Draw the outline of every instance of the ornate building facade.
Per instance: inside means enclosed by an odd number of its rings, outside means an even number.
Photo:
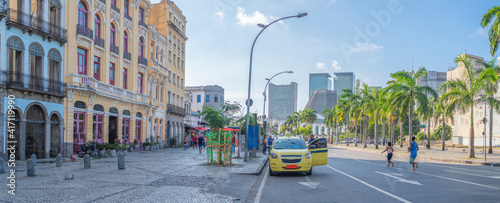
[[[63,102],[66,95],[64,80],[65,57],[64,57],[67,34],[65,27],[66,16],[65,11],[67,4],[62,0],[0,0],[0,7],[0,64],[0,101],[1,105],[0,112],[0,157],[7,157],[7,145],[15,144],[16,148],[15,153],[16,159],[24,160],[34,154],[39,158],[45,158],[54,157],[63,150],[63,113],[64,109]],[[9,104],[15,108],[9,109]]]
[[[137,140],[139,144],[146,142],[160,142],[165,144],[169,139],[169,135],[180,137],[183,133],[182,121],[184,114],[183,106],[184,66],[182,61],[182,70],[179,62],[167,57],[167,53],[180,53],[180,49],[175,50],[177,44],[156,29],[153,18],[161,18],[152,14],[152,6],[149,0],[125,0],[121,1],[111,0],[67,0],[68,28],[68,42],[66,46],[67,66],[66,77],[68,84],[68,96],[65,102],[65,112],[66,124],[65,138],[68,154],[76,152],[78,145],[91,141],[96,141],[102,143],[131,143]],[[171,122],[171,118],[181,117],[180,122]]]

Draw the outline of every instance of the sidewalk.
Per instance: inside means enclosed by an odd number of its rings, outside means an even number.
[[[451,150],[443,151],[436,149],[427,149],[423,146],[419,146],[418,157],[420,159],[424,159],[444,162],[448,162],[464,164],[482,165],[489,166],[500,166],[500,154],[496,153],[492,154],[486,154],[487,158],[484,162],[484,153],[480,153],[476,149],[475,154],[476,158],[474,159],[467,158],[467,152],[461,151]],[[363,150],[362,144],[358,143],[358,147],[354,147],[354,144],[350,143],[348,147],[345,144],[341,145],[329,144],[329,147],[336,147],[351,150],[360,151],[379,154],[385,149],[385,146],[379,145],[379,149],[374,149],[375,145],[370,144],[365,148]],[[407,146],[403,146],[401,149],[398,144],[397,146],[393,146],[395,155],[402,157],[409,157],[410,155],[407,149]]]
[[[262,154],[251,162],[245,162],[241,159],[233,158],[233,166],[217,166],[207,164],[207,155],[204,149],[200,155],[197,149],[168,148],[146,152],[130,152],[125,157],[127,169],[119,170],[117,164],[117,158],[104,158],[92,160],[90,169],[84,169],[82,158],[75,162],[64,162],[62,167],[55,167],[55,163],[36,163],[36,177],[26,177],[26,161],[16,161],[16,196],[7,193],[8,189],[7,185],[10,168],[6,167],[6,174],[0,174],[0,200],[10,202],[140,202],[231,202],[235,200],[231,197],[218,194],[213,194],[206,191],[233,173],[255,174],[261,170],[260,165],[267,160]],[[74,174],[74,180],[65,180],[65,176]]]

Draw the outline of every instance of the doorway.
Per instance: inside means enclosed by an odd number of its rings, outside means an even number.
[[[117,137],[117,122],[118,118],[116,117],[110,116],[109,119],[109,143],[114,144]]]

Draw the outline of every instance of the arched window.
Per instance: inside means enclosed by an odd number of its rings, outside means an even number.
[[[144,22],[144,9],[143,8],[139,8],[139,22]]]
[[[49,52],[48,56],[49,60],[49,78],[54,81],[60,81],[61,75],[60,65],[61,61],[61,56],[59,52],[55,49],[51,49]],[[53,88],[57,88],[58,84],[54,83],[50,83],[53,85]]]
[[[43,89],[44,84],[41,78],[44,76],[43,63],[44,52],[42,47],[40,44],[36,43],[32,43],[29,48],[30,58],[30,73],[32,77],[30,77],[30,88],[33,88],[39,90]]]
[[[129,16],[129,0],[124,0],[124,14],[125,16]]]
[[[128,35],[126,31],[124,31],[124,52],[128,52]]]
[[[49,22],[55,26],[50,26],[50,33],[53,34],[58,34],[59,31],[57,27],[56,26],[60,26],[60,20],[61,20],[60,16],[61,8],[61,4],[59,0],[52,0],[50,1],[49,10]]]
[[[25,48],[23,43],[21,39],[20,38],[16,36],[11,36],[7,42],[8,52],[8,71],[15,74],[11,75],[11,77],[9,77],[9,82],[18,83],[20,83],[22,79],[23,67],[23,57]]]
[[[116,32],[115,26],[112,22],[110,30],[110,43],[113,45],[117,45],[115,44]]]
[[[159,54],[158,47],[156,47],[156,56],[155,60],[158,61],[159,59]]]
[[[87,26],[88,12],[87,6],[81,1],[78,4],[78,24],[83,26]]]
[[[101,22],[100,18],[96,13],[95,17],[94,32],[94,36],[97,38],[101,38]]]
[[[144,41],[142,37],[139,39],[139,56],[142,57],[143,57],[144,47]]]
[[[87,74],[87,50],[86,50],[79,48],[77,50],[77,58],[78,74],[85,75]]]

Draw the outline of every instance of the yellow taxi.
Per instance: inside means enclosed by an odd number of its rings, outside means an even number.
[[[307,175],[311,175],[313,166],[327,165],[327,157],[328,151],[326,138],[320,138],[313,140],[308,146],[304,140],[299,137],[280,137],[273,141],[272,147],[269,156],[269,172],[272,177],[277,173],[284,172],[306,172]]]

